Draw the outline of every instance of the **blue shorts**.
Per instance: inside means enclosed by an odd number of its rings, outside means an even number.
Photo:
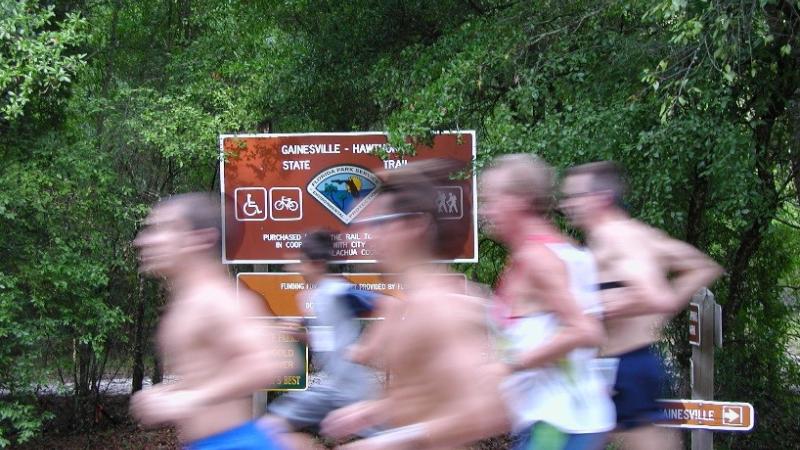
[[[268,435],[268,432],[262,427],[257,426],[255,422],[251,421],[232,429],[188,443],[183,447],[186,450],[282,450],[283,447],[278,444],[275,439]]]
[[[606,439],[606,433],[591,433],[571,434],[563,432],[546,422],[537,422],[525,431],[515,436],[513,447],[514,450],[600,450],[605,447]]]
[[[655,422],[664,419],[664,413],[657,400],[667,395],[668,378],[660,356],[655,348],[651,346],[647,346],[618,356],[619,361],[612,399],[616,407],[617,423],[617,430],[623,431],[638,427],[651,425]]]

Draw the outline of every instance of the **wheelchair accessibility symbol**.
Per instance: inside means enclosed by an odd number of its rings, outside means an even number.
[[[267,195],[267,189],[259,187],[236,188],[234,193],[236,209],[235,216],[238,221],[263,221],[267,219],[267,209],[266,205]]]

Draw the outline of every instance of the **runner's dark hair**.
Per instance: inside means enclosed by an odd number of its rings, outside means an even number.
[[[610,192],[615,206],[625,209],[624,198],[626,190],[626,184],[621,166],[613,161],[599,161],[571,167],[565,172],[565,176],[580,175],[588,175],[591,177],[590,186],[591,191],[595,193],[604,192]]]
[[[300,251],[307,260],[318,262],[325,262],[326,264],[330,261],[333,245],[332,230],[319,229],[310,231],[302,238]]]

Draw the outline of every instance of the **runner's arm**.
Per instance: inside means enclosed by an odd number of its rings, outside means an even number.
[[[376,301],[376,307],[374,311],[374,317],[383,319],[374,322],[366,329],[359,340],[349,348],[348,355],[353,362],[375,368],[383,368],[384,365],[383,356],[387,339],[387,331],[391,326],[392,321],[401,320],[401,316],[402,312],[399,307],[398,300],[390,296],[381,296]]]
[[[628,317],[647,314],[656,314],[673,315],[682,310],[690,300],[693,294],[703,287],[708,285],[722,273],[722,269],[710,258],[690,245],[661,235],[652,251],[657,252],[667,262],[667,268],[657,265],[651,254],[644,254],[640,248],[628,248],[625,253],[629,255],[622,267],[625,274],[624,282],[626,287],[602,292],[605,305],[604,314],[608,317]],[[665,271],[675,273],[676,277],[670,282]]]
[[[335,410],[327,414],[320,424],[320,428],[321,434],[337,439],[342,439],[353,435],[365,429],[385,424],[388,421],[385,412],[390,409],[386,406],[387,401],[384,397],[379,399],[366,400],[350,404]]]
[[[708,256],[694,247],[684,242],[673,239],[667,239],[660,242],[663,247],[663,253],[668,256],[670,273],[676,274],[671,283],[675,296],[672,306],[672,313],[676,313],[684,309],[692,297],[698,290],[711,284],[724,272],[721,266]]]
[[[599,347],[604,339],[604,333],[599,321],[583,312],[571,292],[567,270],[563,262],[547,248],[537,245],[521,257],[522,267],[545,310],[556,314],[562,327],[547,343],[527,352],[522,353],[511,369],[520,370],[538,367],[554,362],[575,348],[586,347]]]

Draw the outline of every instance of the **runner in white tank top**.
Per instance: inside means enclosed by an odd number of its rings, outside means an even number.
[[[604,338],[601,322],[595,316],[599,311],[595,292],[595,270],[592,258],[569,242],[549,220],[554,190],[553,171],[547,164],[531,155],[502,156],[481,177],[481,215],[485,219],[486,231],[509,249],[509,263],[497,293],[495,314],[501,329],[499,346],[506,362],[504,369],[508,375],[505,392],[514,422],[519,449],[592,450],[602,448],[606,433],[614,427],[613,407],[599,376],[593,370],[592,361]]]
[[[564,433],[575,434],[607,432],[613,429],[615,421],[613,405],[599,375],[592,364],[597,354],[597,348],[576,348],[565,355],[555,364],[544,367],[519,371],[510,375],[504,384],[506,394],[514,419],[514,432],[523,432],[538,422],[546,422]],[[534,242],[541,243],[562,260],[567,268],[571,293],[584,313],[600,317],[601,307],[596,291],[596,273],[593,259],[590,254],[567,242],[560,242],[537,236],[529,239]],[[553,312],[542,311],[524,316],[514,316],[507,313],[503,319],[500,340],[506,359],[515,360],[521,354],[548,342],[561,326],[558,318]],[[498,297],[503,296],[502,285],[498,292]]]

